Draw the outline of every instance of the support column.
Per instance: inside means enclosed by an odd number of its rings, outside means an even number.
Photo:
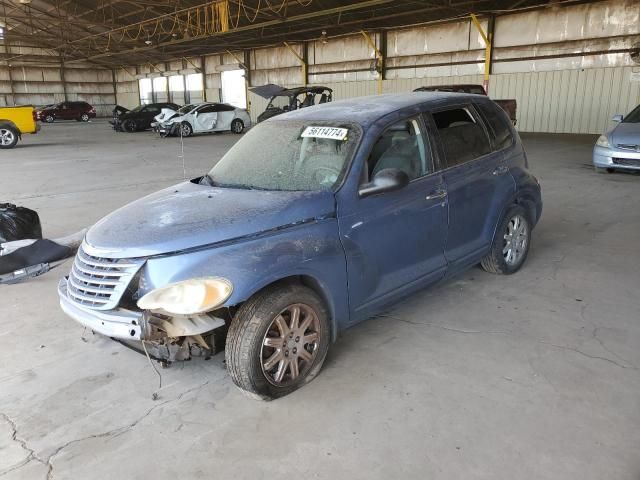
[[[485,46],[484,80],[483,83],[484,88],[487,94],[489,94],[489,83],[492,65],[491,63],[492,55],[492,43],[494,31],[495,20],[494,16],[489,17],[487,33],[485,32],[475,14],[471,14],[471,18],[476,28],[483,39]]]
[[[62,59],[60,68],[61,76],[61,80],[63,89],[64,99],[65,102],[68,101],[68,97],[66,80],[65,75],[65,70],[64,59],[63,61]]]

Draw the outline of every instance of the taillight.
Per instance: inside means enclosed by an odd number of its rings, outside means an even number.
[[[38,115],[35,109],[34,111],[33,109],[32,113],[33,121],[36,122],[37,122],[38,118]]]
[[[96,113],[96,111],[95,107],[92,107],[90,111],[90,113]]]

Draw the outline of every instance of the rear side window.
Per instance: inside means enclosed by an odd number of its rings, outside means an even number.
[[[479,109],[485,118],[491,129],[494,137],[494,146],[495,150],[501,150],[510,146],[513,141],[512,133],[509,125],[510,121],[503,110],[497,104],[486,102],[477,103]]]
[[[432,114],[445,155],[447,167],[458,165],[485,155],[491,152],[489,140],[483,127],[469,108],[459,107],[436,112]]]

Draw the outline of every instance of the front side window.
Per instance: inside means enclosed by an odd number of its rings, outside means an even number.
[[[458,107],[450,109],[434,112],[432,115],[445,156],[447,167],[455,166],[480,157],[491,152],[489,140],[482,126],[468,107]]]
[[[494,150],[501,150],[511,145],[513,141],[511,130],[509,126],[510,122],[503,110],[500,107],[493,103],[485,102],[480,102],[476,105],[484,116],[492,131],[494,139]]]
[[[409,119],[397,123],[388,128],[378,139],[375,143],[367,163],[369,181],[381,170],[392,168],[404,171],[411,181],[430,173],[431,153],[418,119]]]
[[[356,124],[306,121],[271,121],[260,124],[253,128],[222,157],[205,178],[208,184],[219,187],[271,190],[305,191],[332,190],[339,184],[344,175],[361,136],[360,128]]]

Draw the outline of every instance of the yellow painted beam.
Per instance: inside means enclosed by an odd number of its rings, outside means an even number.
[[[490,76],[491,60],[491,54],[492,42],[491,33],[487,34],[484,30],[476,15],[471,13],[471,18],[476,28],[480,34],[485,44],[485,56],[484,75],[485,89],[488,90],[488,84]]]
[[[369,45],[373,50],[376,58],[378,61],[381,69],[384,61],[384,58],[382,53],[375,44],[375,43],[369,34],[365,31],[360,32],[367,41]],[[382,71],[378,71],[377,86],[378,94],[383,94],[383,84]]]
[[[286,42],[283,42],[284,44],[291,52],[300,62],[301,66],[302,80],[303,85],[306,86],[307,84],[307,64],[302,56],[300,56],[296,50]]]

